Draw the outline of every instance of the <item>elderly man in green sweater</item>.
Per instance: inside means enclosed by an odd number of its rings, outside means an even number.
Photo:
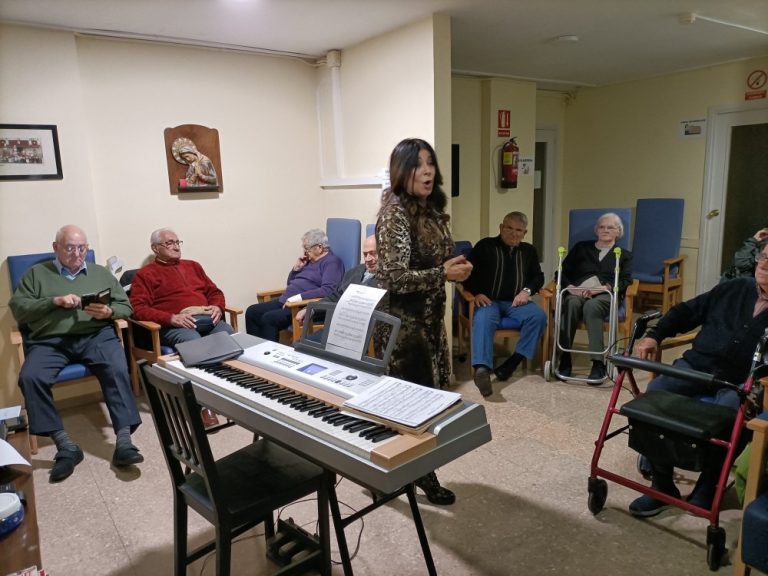
[[[8,305],[17,321],[27,326],[26,358],[19,375],[19,385],[24,395],[31,433],[51,437],[58,448],[50,475],[50,482],[57,482],[69,477],[83,458],[83,452],[68,435],[53,400],[52,388],[59,371],[72,362],[82,363],[98,378],[116,435],[116,446],[112,461],[118,467],[140,463],[144,459],[131,440],[131,434],[142,422],[132,393],[125,355],[114,328],[113,319],[131,316],[132,309],[124,291],[112,274],[103,267],[85,262],[88,245],[86,233],[75,225],[66,225],[59,230],[53,243],[56,259],[33,266],[23,276]],[[111,292],[110,303],[85,303],[81,297],[86,294],[103,292],[108,288]]]

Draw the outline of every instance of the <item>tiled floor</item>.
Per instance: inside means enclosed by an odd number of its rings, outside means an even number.
[[[706,559],[706,521],[674,509],[643,522],[628,515],[627,505],[637,494],[610,482],[606,507],[597,517],[588,512],[586,484],[595,439],[608,402],[609,385],[597,387],[544,381],[540,372],[516,373],[505,385],[494,384],[494,394],[484,401],[470,380],[467,367],[459,364],[457,389],[468,399],[484,403],[494,440],[438,470],[440,480],[458,494],[455,506],[437,507],[418,497],[439,575],[540,575],[559,574],[594,576],[709,575]],[[33,460],[44,566],[52,576],[134,576],[172,573],[172,508],[170,482],[146,404],[141,405],[144,423],[133,438],[146,457],[144,464],[125,472],[110,467],[113,439],[102,404],[94,404],[65,411],[66,428],[87,454],[71,478],[60,484],[47,483],[54,450],[45,440]],[[357,575],[414,575],[426,573],[404,497],[348,528],[347,537],[353,550],[360,534],[359,552],[352,562]],[[264,559],[263,539],[252,536],[234,545],[235,574],[268,574],[275,568]],[[635,455],[620,437],[606,445],[601,464],[608,469],[635,477]],[[727,532],[727,547],[733,549],[741,515],[732,492],[728,493],[720,520]],[[250,432],[234,427],[211,436],[218,454],[241,446],[249,440]],[[353,509],[370,502],[366,491],[345,479],[339,486],[339,498]],[[282,512],[313,529],[313,503],[301,503]],[[215,573],[212,557],[191,566],[187,574],[206,575]],[[196,542],[210,533],[204,521],[191,513]],[[681,490],[686,494],[692,486],[690,476],[680,479]],[[342,574],[340,566],[334,566],[334,574]]]

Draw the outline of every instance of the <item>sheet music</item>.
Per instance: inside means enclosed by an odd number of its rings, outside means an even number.
[[[383,377],[377,385],[346,401],[345,406],[402,424],[414,428],[418,427],[462,399],[460,394],[428,387],[390,377]]]
[[[0,466],[17,465],[21,465],[32,466],[25,458],[24,459],[18,451],[5,440],[0,439]]]
[[[342,295],[336,306],[328,331],[328,336],[326,342],[326,350],[341,356],[356,359],[360,359],[367,347],[366,335],[374,310],[387,290],[356,284],[351,284]]]

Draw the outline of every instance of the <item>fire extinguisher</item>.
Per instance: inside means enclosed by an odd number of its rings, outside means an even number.
[[[500,188],[517,188],[518,172],[519,148],[514,137],[502,145],[501,152],[501,167]]]

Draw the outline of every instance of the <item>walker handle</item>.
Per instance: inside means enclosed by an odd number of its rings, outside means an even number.
[[[614,354],[607,358],[616,366],[624,368],[637,369],[683,379],[702,384],[708,387],[725,387],[739,390],[739,386],[717,378],[710,374],[695,370],[684,369],[670,365],[631,356],[626,356]]]

